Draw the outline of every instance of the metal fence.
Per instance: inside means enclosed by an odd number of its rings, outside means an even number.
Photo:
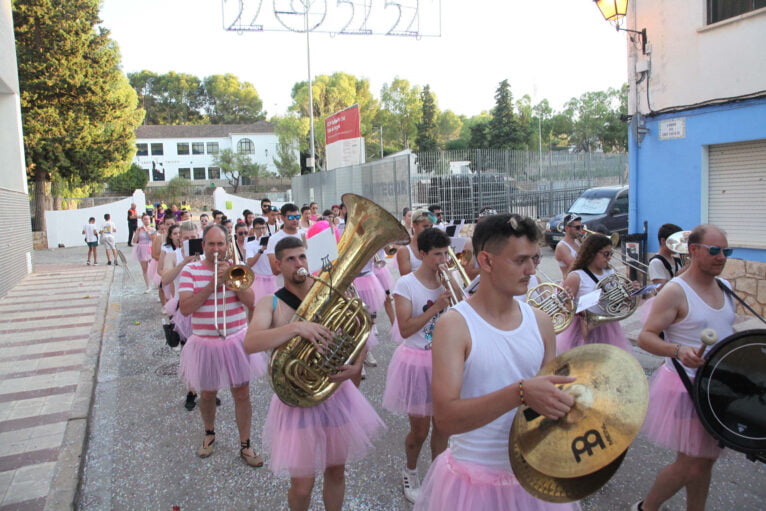
[[[576,154],[553,152],[540,154],[530,151],[494,150],[467,150],[463,151],[443,151],[406,154],[360,165],[324,172],[294,177],[292,181],[293,200],[299,204],[317,201],[323,209],[338,202],[342,193],[353,192],[369,198],[398,216],[404,206],[416,208],[439,203],[448,219],[473,221],[484,206],[500,212],[511,212],[538,218],[546,218],[565,211],[582,191],[595,186],[622,185],[627,181],[627,154],[582,153]]]

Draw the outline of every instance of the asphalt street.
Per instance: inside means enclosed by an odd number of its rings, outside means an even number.
[[[232,399],[228,392],[222,392],[216,425],[216,451],[210,458],[200,459],[194,454],[204,435],[198,409],[190,412],[183,407],[186,390],[177,375],[179,354],[166,347],[161,330],[159,307],[155,294],[145,295],[139,266],[131,260],[128,274],[123,266],[115,269],[107,310],[78,497],[78,508],[85,510],[170,510],[177,505],[182,510],[285,510],[288,481],[274,476],[266,466],[256,469],[246,466],[239,457]],[[408,428],[407,418],[389,413],[380,406],[387,365],[396,346],[390,339],[388,319],[382,313],[378,322],[381,343],[373,352],[380,366],[368,369],[361,388],[389,428],[369,457],[348,467],[345,510],[411,510],[402,494],[400,476],[404,460],[403,441]],[[626,510],[646,493],[656,474],[674,455],[639,438],[633,445],[617,474],[607,485],[581,503],[584,510]],[[766,508],[766,467],[746,460],[742,454],[731,452],[716,464],[708,505],[708,510],[757,510]],[[253,406],[252,441],[260,453],[260,436],[272,391],[267,380],[253,382],[250,392]],[[646,373],[650,375],[662,361],[635,348],[635,353]],[[550,277],[560,276],[550,250],[545,247],[543,268]],[[685,510],[685,499],[679,494],[667,503],[667,510]],[[426,446],[417,467],[423,477],[431,459]],[[636,332],[637,320],[632,318],[623,324],[629,335]],[[312,509],[322,509],[319,483],[315,492]],[[77,249],[58,249],[61,255]]]

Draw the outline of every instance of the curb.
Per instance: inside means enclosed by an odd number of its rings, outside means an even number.
[[[100,301],[98,309],[103,311],[96,320],[88,341],[84,360],[73,403],[56,465],[44,509],[55,509],[60,510],[76,508],[76,502],[79,498],[79,486],[83,468],[83,455],[87,447],[88,423],[94,401],[95,389],[95,380],[99,364],[103,337],[109,323],[110,325],[119,314],[119,304],[115,315],[114,307],[110,307],[115,273],[113,266],[110,277],[105,284],[107,291]]]

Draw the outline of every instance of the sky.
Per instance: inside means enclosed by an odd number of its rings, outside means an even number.
[[[379,99],[381,87],[398,76],[418,86],[430,85],[440,108],[470,117],[494,106],[494,95],[500,81],[508,78],[515,100],[528,93],[534,102],[547,97],[553,108],[559,110],[565,102],[586,92],[621,86],[627,79],[626,38],[603,19],[592,0],[313,0],[311,23],[321,21],[320,28],[337,34],[312,32],[309,37],[312,76],[344,72],[369,80],[373,94]],[[278,30],[238,33],[224,30],[224,24],[233,22],[240,1],[244,2],[244,20],[253,17],[267,29],[283,29],[273,12],[275,4],[280,12],[307,0],[103,0],[101,18],[120,48],[123,70],[127,73],[145,69],[161,74],[172,70],[199,76],[230,73],[255,85],[268,115],[282,115],[291,103],[290,93],[294,84],[308,79],[306,33]],[[380,33],[397,22],[395,8],[385,3],[399,1],[403,20],[413,17],[419,5],[420,32],[425,36],[419,38],[378,35],[339,35],[351,2],[356,3],[356,17],[365,1],[371,6],[367,26]],[[302,17],[280,15],[287,25],[302,21]],[[327,15],[322,19],[317,14],[324,9]]]

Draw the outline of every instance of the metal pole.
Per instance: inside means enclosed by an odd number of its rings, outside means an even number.
[[[308,79],[309,110],[310,126],[310,154],[307,160],[307,167],[311,169],[313,173],[315,169],[315,139],[314,126],[313,103],[312,78],[310,60],[310,36],[308,16],[309,12],[310,2],[306,0],[302,0],[305,8],[304,23],[306,34],[307,57]]]
[[[383,133],[383,129],[382,124],[380,127],[379,125],[380,133],[380,158],[383,159],[384,157],[384,152]]]
[[[539,113],[538,118],[538,128],[539,150],[539,174],[540,180],[542,177],[542,152],[541,117],[542,113]]]

